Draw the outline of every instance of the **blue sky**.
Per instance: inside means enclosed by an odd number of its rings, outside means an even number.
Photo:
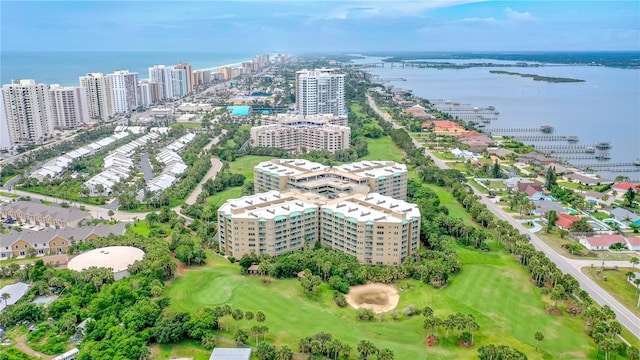
[[[371,1],[334,1],[324,0],[284,1],[64,1],[13,1],[1,0],[0,4],[1,50],[99,50],[268,52],[361,51],[504,51],[565,50],[640,50],[640,1],[489,1],[437,0],[402,1],[385,0]]]

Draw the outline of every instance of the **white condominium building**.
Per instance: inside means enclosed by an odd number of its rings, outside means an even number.
[[[7,149],[11,147],[13,143],[9,134],[8,121],[5,112],[4,106],[4,102],[1,95],[1,90],[0,92],[0,149]]]
[[[226,201],[218,210],[218,233],[220,249],[227,255],[238,258],[249,253],[265,253],[275,256],[309,246],[319,240],[323,246],[355,256],[361,263],[398,265],[419,248],[420,212],[416,205],[375,193],[367,194],[342,194],[336,197],[327,198],[313,194],[307,194],[291,191],[287,192],[269,191]]]
[[[258,164],[254,169],[254,192],[260,192],[274,190],[296,189],[300,191],[332,196],[342,193],[348,194],[374,192],[402,200],[406,199],[407,191],[408,172],[406,165],[388,161],[363,161],[334,167],[330,167],[317,163],[301,159],[272,159]]]
[[[312,151],[327,151],[332,153],[336,151],[349,148],[350,144],[350,128],[345,126],[325,125],[320,125],[308,123],[294,125],[286,124],[280,125],[276,124],[254,127],[251,130],[251,143],[253,147],[267,147],[278,148],[297,153]]]
[[[112,87],[112,92],[114,107],[114,111],[117,113],[128,113],[137,108],[139,104],[138,99],[138,90],[137,86],[138,82],[138,73],[131,73],[126,70],[118,70],[111,74],[106,75]]]
[[[36,84],[34,80],[15,80],[10,84],[5,84],[2,88],[2,99],[4,110],[4,119],[0,125],[0,131],[8,130],[8,136],[12,144],[21,143],[40,143],[53,136],[54,130],[53,119],[49,94],[49,89],[47,84]],[[6,136],[0,135],[0,140],[5,141]]]
[[[161,84],[162,93],[158,95],[161,100],[166,100],[174,98],[172,89],[171,78],[171,71],[172,67],[168,67],[164,65],[155,65],[149,68],[149,82]]]
[[[188,95],[189,91],[188,86],[191,81],[190,75],[188,75],[186,69],[182,68],[173,67],[170,72],[171,91],[174,99],[181,98]]]
[[[313,71],[305,70],[296,72],[296,103],[298,111],[304,116],[319,114],[329,114],[340,115],[344,114],[345,106],[344,98],[345,96],[345,74],[336,74],[333,69],[318,69]]]
[[[91,119],[89,112],[88,92],[86,87],[64,87],[57,84],[52,84],[49,89],[52,111],[54,128],[59,129],[75,129],[80,126],[90,123]]]
[[[88,89],[89,112],[92,119],[103,121],[108,121],[115,113],[112,88],[111,79],[106,77],[101,73],[89,73],[79,78],[80,86]]]
[[[154,103],[152,93],[152,86],[148,80],[143,80],[138,82],[138,88],[137,92],[138,96],[138,103],[140,106],[147,107],[151,106]]]

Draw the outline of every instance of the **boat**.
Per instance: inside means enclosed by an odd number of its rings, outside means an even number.
[[[574,143],[579,141],[579,138],[576,136],[567,136],[566,139],[569,142],[574,142]]]
[[[640,166],[640,159],[638,159],[634,161],[633,164],[635,166]]]
[[[595,153],[596,149],[594,146],[586,146],[585,149],[585,153]]]
[[[600,150],[606,150],[611,149],[611,143],[609,142],[600,142],[596,143],[595,147]]]
[[[595,156],[595,158],[598,160],[610,160],[611,158],[610,154],[608,153],[600,153]]]

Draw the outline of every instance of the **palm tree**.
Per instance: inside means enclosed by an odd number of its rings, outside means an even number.
[[[0,296],[5,303],[5,307],[8,306],[8,299],[12,296],[8,293],[2,293]]]
[[[242,310],[240,309],[236,309],[232,312],[232,316],[234,320],[236,320],[237,325],[237,329],[239,329],[239,321],[243,319],[244,318],[244,314]]]
[[[635,264],[636,266],[639,262],[640,264],[640,259],[636,257],[632,257],[629,261],[632,265],[633,268],[635,268]]]
[[[357,349],[360,354],[362,359],[367,360],[369,356],[377,353],[377,349],[373,343],[367,340],[361,340],[358,344]]]
[[[626,272],[625,274],[627,281],[631,282],[634,278],[635,280],[635,273],[631,271]]]
[[[250,325],[250,321],[253,320],[255,316],[253,312],[252,311],[248,311],[246,312],[245,312],[244,316],[247,320],[248,328]]]
[[[534,337],[536,341],[536,351],[538,351],[538,345],[540,341],[544,340],[544,336],[541,331],[537,331],[534,333]]]

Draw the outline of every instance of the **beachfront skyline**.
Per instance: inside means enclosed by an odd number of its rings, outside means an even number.
[[[1,1],[2,51],[102,51],[205,51],[209,50],[275,52],[414,50],[425,51],[480,51],[609,50],[640,50],[640,1],[478,1],[474,0],[402,1],[379,0],[375,1],[202,1],[188,2],[166,1]]]

